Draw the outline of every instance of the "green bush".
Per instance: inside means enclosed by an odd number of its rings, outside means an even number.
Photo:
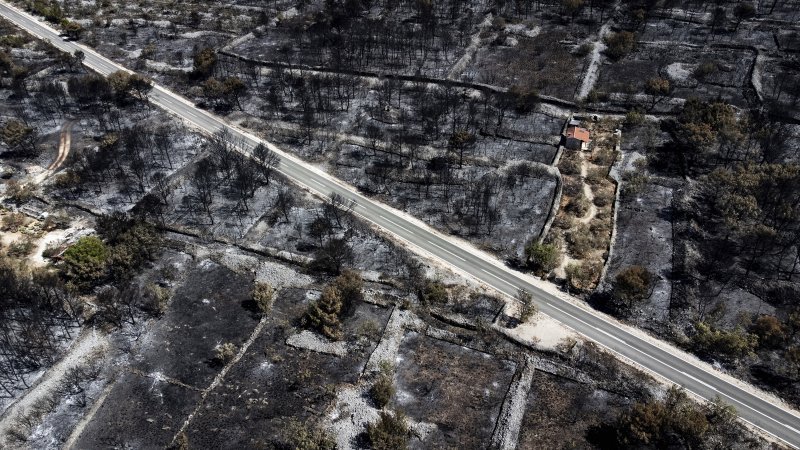
[[[98,218],[96,226],[98,234],[104,238],[108,245],[112,247],[110,265],[112,279],[119,281],[128,280],[139,270],[146,261],[155,259],[156,254],[161,250],[163,240],[158,230],[153,226],[141,220],[130,217],[123,213],[115,213],[110,215],[105,215]]]
[[[545,275],[550,272],[558,266],[561,260],[561,253],[559,247],[553,244],[549,244],[541,243],[537,241],[533,241],[525,249],[528,265],[538,274]]]
[[[9,246],[8,251],[8,255],[16,257],[24,257],[30,254],[33,250],[34,246],[33,242],[29,236],[25,238],[14,242]]]
[[[370,395],[377,407],[382,408],[386,407],[394,394],[395,390],[391,374],[384,371],[382,371],[375,382],[370,389]]]
[[[282,437],[284,445],[277,448],[288,448],[298,450],[332,450],[336,449],[336,444],[333,438],[323,431],[314,428],[310,428],[307,424],[303,424],[295,419],[291,419],[287,426],[283,428]]]
[[[363,281],[359,273],[353,270],[346,269],[333,281],[332,285],[339,291],[342,301],[341,317],[346,317],[352,315],[357,305],[363,301]]]
[[[584,43],[579,46],[573,51],[573,54],[579,57],[583,57],[587,55],[593,51],[594,49],[594,44],[592,43]]]
[[[579,291],[589,291],[593,286],[600,274],[602,266],[600,262],[590,262],[575,263],[569,264],[565,269],[567,281],[570,288]]]
[[[309,306],[302,320],[303,325],[308,328],[314,329],[330,339],[335,340],[341,339],[341,328],[340,315],[342,307],[342,302],[341,295],[335,287],[328,286],[323,289],[321,297]]]
[[[614,200],[614,192],[613,188],[599,188],[594,193],[593,203],[598,207],[603,207],[608,206],[612,204]]]
[[[580,224],[578,227],[568,232],[566,236],[566,240],[568,245],[568,249],[571,254],[579,258],[583,258],[587,257],[594,247],[593,244],[593,237],[589,227],[585,224]]]
[[[536,306],[533,300],[533,297],[531,293],[521,288],[517,293],[516,298],[521,305],[520,314],[520,321],[523,323],[528,322],[536,313]]]
[[[0,36],[0,47],[5,47],[20,48],[28,41],[25,37],[18,35],[8,35],[4,36]]]
[[[612,33],[604,38],[604,41],[607,46],[605,53],[611,60],[618,61],[628,54],[634,49],[636,42],[636,37],[635,33],[624,31]]]
[[[407,448],[409,437],[409,429],[405,417],[401,412],[397,411],[394,415],[381,411],[379,421],[367,425],[367,433],[371,446],[375,450],[403,450]]]
[[[589,209],[590,204],[586,196],[582,190],[578,195],[576,195],[570,199],[565,208],[566,211],[570,213],[576,217],[581,217],[585,216]]]
[[[696,351],[709,355],[717,356],[730,360],[734,360],[739,359],[752,353],[758,342],[757,336],[747,333],[740,328],[731,331],[719,330],[703,322],[699,322],[695,324],[695,333],[691,340],[691,344]]]
[[[609,95],[607,92],[599,91],[593,88],[587,95],[586,100],[590,103],[604,102],[609,99]]]
[[[640,111],[636,110],[632,110],[627,113],[626,114],[624,122],[626,128],[634,128],[641,125],[645,122],[645,116]]]
[[[270,309],[272,305],[274,297],[274,290],[269,283],[256,282],[253,288],[252,296],[261,313],[266,314]]]
[[[421,299],[426,304],[445,304],[449,301],[449,296],[447,288],[442,282],[428,280],[425,285],[422,292]]]
[[[568,230],[572,228],[575,223],[575,219],[571,216],[562,212],[562,213],[557,214],[556,218],[554,219],[553,226],[563,230]]]
[[[648,80],[645,85],[645,92],[650,95],[657,96],[668,96],[671,90],[671,86],[669,80],[664,78],[656,77]]]
[[[215,356],[214,357],[218,362],[222,364],[226,364],[232,360],[237,355],[238,349],[235,344],[230,342],[226,342],[219,345],[214,349]]]
[[[636,302],[642,301],[649,296],[650,291],[653,281],[653,275],[645,268],[641,266],[636,265],[627,267],[616,275],[613,287],[613,295],[614,299],[630,307]]]
[[[107,273],[108,265],[111,255],[108,247],[101,239],[95,236],[87,236],[81,238],[74,244],[65,251],[62,257],[65,267],[65,273],[69,281],[73,282],[77,286],[83,289],[91,287],[95,285],[106,277]]]
[[[786,336],[786,331],[784,325],[777,317],[770,315],[761,315],[756,319],[751,327],[751,331],[757,335],[759,339],[758,341],[761,346],[772,348],[779,348],[785,342]]]
[[[11,232],[17,232],[19,228],[25,225],[26,221],[26,218],[24,214],[16,212],[12,212],[2,217],[2,227],[0,227],[0,231]]]
[[[32,183],[22,184],[15,180],[9,180],[6,184],[6,189],[5,194],[8,200],[17,205],[23,205],[33,198],[35,188]]]
[[[579,175],[581,171],[581,161],[575,157],[574,158],[574,154],[567,157],[568,158],[563,158],[559,165],[559,169],[563,175]],[[566,151],[571,152],[571,149]]]
[[[718,70],[718,65],[714,62],[707,61],[698,65],[695,69],[693,73],[694,77],[699,80],[703,81],[709,76],[717,72]]]
[[[608,173],[607,169],[600,167],[595,167],[588,170],[586,175],[585,180],[589,185],[595,186],[603,182],[606,178]]]
[[[691,400],[681,388],[671,387],[663,400],[653,400],[646,402],[635,403],[630,410],[620,415],[615,426],[619,448],[670,448],[677,436],[686,448],[702,448],[703,438],[710,425],[706,411]]]

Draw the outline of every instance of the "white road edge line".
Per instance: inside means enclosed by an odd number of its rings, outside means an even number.
[[[379,217],[400,228],[413,235],[417,234],[399,224],[398,224],[382,215],[379,215]]]
[[[463,261],[466,262],[466,259],[465,259],[458,255],[448,250],[429,240],[427,240],[427,242],[434,246]]]

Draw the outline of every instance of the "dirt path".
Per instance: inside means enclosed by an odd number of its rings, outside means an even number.
[[[106,335],[91,329],[85,329],[72,345],[64,357],[45,372],[29,390],[16,400],[13,404],[9,405],[0,417],[0,440],[4,440],[5,433],[14,425],[15,418],[26,413],[39,400],[51,394],[59,385],[63,377],[69,369],[83,364],[93,353],[105,351],[108,347],[108,341]]]
[[[483,41],[481,38],[481,34],[492,25],[493,13],[488,13],[483,20],[478,26],[478,30],[471,38],[469,46],[465,50],[464,55],[455,63],[447,74],[446,79],[451,80],[456,80],[466,68],[469,63],[471,62],[481,45]]]
[[[764,54],[759,50],[757,50],[756,57],[753,63],[751,71],[751,83],[756,94],[760,102],[763,102],[762,84],[763,72],[763,68],[765,60]]]
[[[601,56],[601,52],[607,48],[602,39],[610,32],[611,26],[611,18],[601,28],[597,35],[597,39],[594,43],[590,61],[585,74],[579,91],[576,97],[579,100],[585,99],[594,86],[597,81]]]
[[[582,186],[584,195],[589,203],[589,207],[586,213],[581,217],[575,219],[582,224],[589,224],[595,217],[598,211],[594,203],[594,194],[590,185],[584,180],[588,174],[589,162],[583,152],[579,152],[579,157],[581,160],[581,169],[580,173],[583,179]],[[557,277],[566,278],[566,267],[571,264],[576,264],[583,261],[580,259],[576,259],[571,257],[567,249],[566,241],[561,249],[563,257],[560,265],[554,271]]]
[[[58,151],[56,158],[47,168],[39,173],[33,178],[32,183],[38,186],[58,170],[68,157],[71,145],[71,131],[74,120],[68,120],[61,126]]]
[[[582,151],[580,155],[581,161],[581,175],[584,181],[582,182],[583,192],[589,203],[589,208],[585,215],[577,220],[580,222],[586,224],[593,220],[597,213],[597,209],[594,203],[594,194],[589,184],[585,180],[588,174],[588,168],[589,164]]]
[[[57,158],[53,162],[47,169],[49,172],[55,172],[65,161],[69,154],[71,146],[71,133],[74,122],[73,120],[67,120],[62,126],[60,134],[60,138]]]

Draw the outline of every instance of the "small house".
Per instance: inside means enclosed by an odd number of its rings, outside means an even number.
[[[575,125],[571,125],[567,128],[566,135],[565,148],[573,150],[587,150],[590,139],[590,132],[586,129]]]

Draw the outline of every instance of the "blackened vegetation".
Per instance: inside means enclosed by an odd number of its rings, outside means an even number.
[[[53,363],[65,342],[71,339],[82,323],[83,302],[77,296],[61,279],[58,274],[48,269],[29,268],[24,263],[4,257],[0,261],[0,285],[3,289],[3,300],[0,304],[0,391],[3,395],[12,396],[15,388],[29,387],[26,380],[27,375]]]
[[[208,156],[197,163],[190,177],[190,183],[194,193],[184,199],[192,212],[205,214],[210,224],[214,225],[213,205],[219,192],[237,201],[233,209],[234,214],[246,215],[249,210],[251,200],[260,187],[269,185],[274,176],[274,169],[279,161],[277,155],[262,144],[258,145],[251,154],[244,154],[239,148],[242,144],[226,129],[215,135],[208,143],[206,151]],[[289,194],[284,194],[279,204],[285,216],[292,203]]]
[[[797,163],[796,131],[788,125],[774,122],[761,111],[741,111],[721,102],[708,102],[692,99],[687,102],[676,119],[662,124],[672,140],[649,152],[647,160],[654,181],[669,186],[681,186],[675,193],[673,205],[674,248],[669,320],[685,336],[684,345],[705,357],[723,362],[766,387],[777,389],[796,402],[799,394],[796,387],[800,374],[796,319],[800,314],[800,239],[800,167]],[[639,276],[637,293],[615,296],[627,298],[622,313],[639,317],[638,313],[652,293]],[[627,180],[623,198],[631,198],[647,179],[632,175]]]
[[[345,199],[338,194],[332,193],[323,204],[321,209],[315,218],[307,224],[307,234],[317,242],[317,248],[315,254],[314,268],[338,274],[346,266],[352,264],[355,256],[350,242],[356,231],[354,227],[359,226],[352,216],[352,210],[354,203]]]

